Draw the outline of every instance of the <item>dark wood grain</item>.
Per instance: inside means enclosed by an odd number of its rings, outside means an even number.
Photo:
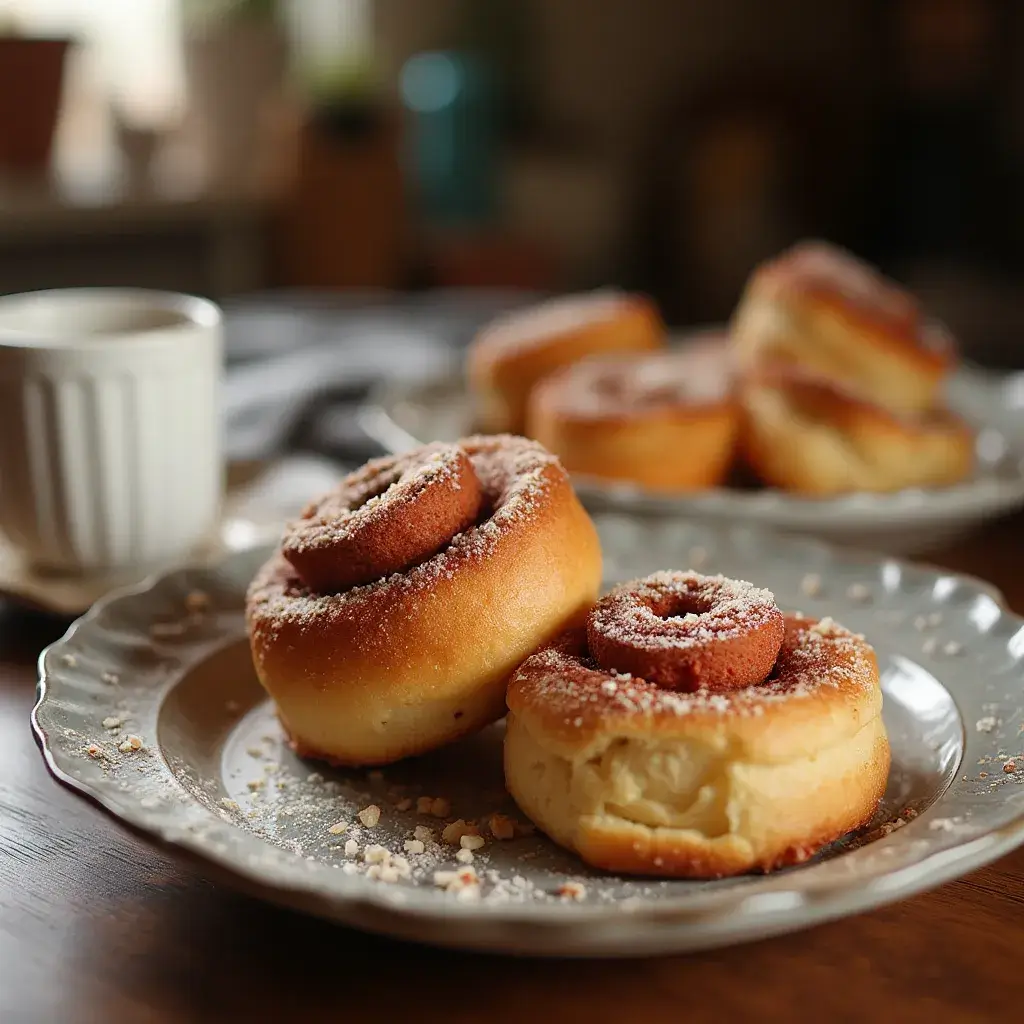
[[[1024,1003],[1024,849],[960,881],[884,909],[793,935],[706,954],[628,962],[545,962],[468,955],[392,943],[263,904],[206,880],[198,870],[156,851],[49,778],[28,727],[37,652],[63,630],[64,624],[8,609],[0,611],[0,1021],[9,1024],[44,1022],[369,1021],[521,1022],[525,1020],[681,1022],[768,1020],[984,1022],[1017,1019]],[[999,523],[931,561],[986,578],[1002,588],[1016,611],[1024,611],[1024,518]]]

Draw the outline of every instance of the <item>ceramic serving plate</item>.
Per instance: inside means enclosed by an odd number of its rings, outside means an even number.
[[[673,516],[759,526],[897,554],[912,554],[933,549],[993,517],[1024,505],[1024,410],[1017,390],[1004,386],[1000,377],[971,367],[961,367],[947,386],[949,405],[977,427],[977,469],[971,478],[950,488],[910,489],[891,494],[854,493],[830,499],[802,498],[772,489],[746,490],[723,488],[685,495],[658,496],[629,483],[615,483],[575,474],[576,490],[590,509]],[[473,432],[474,408],[461,376],[456,374],[429,382],[381,386],[361,413],[361,425],[377,442],[395,454],[431,440],[452,441]]]
[[[32,719],[45,756],[56,777],[150,837],[205,860],[211,868],[265,898],[375,932],[453,947],[532,954],[635,956],[703,948],[781,933],[893,901],[981,866],[1024,841],[1024,755],[1024,698],[1024,621],[1006,610],[997,592],[974,580],[871,556],[840,552],[809,540],[768,538],[754,531],[598,516],[609,583],[664,567],[694,567],[749,579],[773,589],[781,607],[833,617],[868,636],[878,651],[893,760],[888,792],[873,824],[804,865],[771,875],[710,882],[634,880],[591,871],[535,833],[488,841],[469,865],[456,861],[457,848],[438,841],[447,822],[500,813],[523,825],[501,782],[500,725],[444,751],[378,771],[336,770],[293,756],[250,667],[242,614],[244,588],[266,551],[234,554],[218,567],[178,571],[102,601],[41,656],[39,697]],[[470,865],[480,878],[470,895],[451,891],[451,872]]]

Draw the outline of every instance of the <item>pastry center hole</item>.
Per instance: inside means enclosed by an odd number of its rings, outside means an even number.
[[[663,595],[652,604],[652,612],[663,620],[683,619],[692,615],[699,616],[711,610],[711,602],[694,594],[684,593]]]

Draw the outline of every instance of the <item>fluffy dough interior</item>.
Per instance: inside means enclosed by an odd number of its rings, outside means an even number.
[[[780,763],[754,763],[735,760],[726,740],[720,744],[674,739],[650,740],[611,738],[599,749],[576,761],[551,753],[520,722],[510,715],[506,744],[506,769],[513,794],[526,812],[554,839],[576,850],[588,844],[588,833],[613,830],[665,832],[682,843],[743,848],[744,854],[758,858],[775,855],[798,839],[806,823],[798,808],[806,805],[808,821],[820,814],[815,795],[828,786],[828,801],[834,800],[835,780],[873,764],[879,744],[886,741],[881,716],[875,716],[848,737],[811,755]]]

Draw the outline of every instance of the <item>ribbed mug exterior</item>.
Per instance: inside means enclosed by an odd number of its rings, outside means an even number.
[[[220,310],[205,300],[156,292],[115,289],[85,289],[35,293],[0,298],[0,530],[36,568],[72,572],[100,572],[158,564],[186,557],[214,535],[219,520],[223,481],[219,402],[223,342]],[[68,317],[80,316],[81,334],[68,327]],[[101,326],[112,322],[128,325],[105,333]],[[49,333],[53,320],[61,324],[58,334]]]

